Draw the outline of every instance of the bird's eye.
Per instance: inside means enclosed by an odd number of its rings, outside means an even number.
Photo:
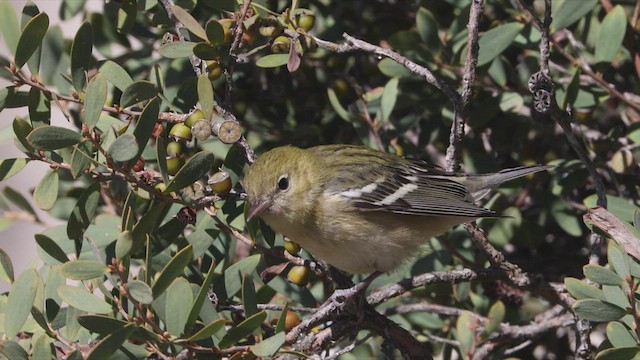
[[[285,191],[289,189],[289,180],[287,175],[284,175],[279,178],[277,186],[281,191]]]

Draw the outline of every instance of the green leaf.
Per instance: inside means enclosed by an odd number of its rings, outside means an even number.
[[[29,354],[17,343],[13,341],[9,340],[4,341],[0,342],[0,353],[8,359],[13,360],[29,360]]]
[[[606,333],[607,337],[611,343],[615,347],[632,347],[638,345],[638,341],[634,332],[625,325],[619,322],[609,322],[606,327]]]
[[[612,303],[606,301],[595,299],[583,299],[575,302],[573,308],[578,316],[586,320],[597,322],[615,321],[627,314],[626,310]]]
[[[109,155],[114,161],[121,162],[128,162],[129,160],[136,159],[139,150],[138,145],[136,138],[133,134],[124,134],[119,137],[112,143],[107,151]]]
[[[382,95],[381,104],[381,121],[387,121],[390,115],[394,108],[398,97],[399,91],[398,87],[399,79],[398,77],[394,77],[388,81],[384,88]]]
[[[195,18],[184,9],[177,5],[171,6],[171,10],[177,19],[184,24],[189,31],[203,40],[207,40],[207,34],[202,26],[198,22]]]
[[[57,293],[60,298],[68,304],[79,310],[91,313],[103,314],[112,312],[111,306],[102,299],[90,293],[83,288],[66,285],[57,288]]]
[[[43,91],[34,87],[30,89],[29,93],[28,106],[29,116],[32,126],[35,128],[45,125],[50,125],[51,119],[51,108],[50,101]]]
[[[636,206],[631,203],[626,199],[614,196],[606,195],[607,203],[607,210],[613,214],[619,219],[628,223],[632,223],[634,214],[636,210],[640,209]],[[583,203],[586,207],[591,208],[595,207],[597,204],[597,196],[594,194],[584,199]]]
[[[180,336],[184,331],[193,301],[193,293],[188,281],[181,277],[175,279],[167,289],[166,301],[165,320],[168,332],[173,335]]]
[[[565,28],[571,25],[582,18],[595,7],[598,1],[599,0],[565,0],[553,14],[553,20],[551,26],[552,32],[556,32]]]
[[[358,121],[357,117],[346,110],[341,104],[334,90],[328,87],[327,92],[330,103],[336,114],[344,120],[350,123],[354,123]]]
[[[25,167],[29,160],[25,158],[14,158],[10,159],[0,160],[0,181],[4,181],[4,180],[8,179],[19,172]]]
[[[131,323],[111,333],[99,342],[91,351],[87,357],[87,360],[106,360],[111,359],[113,354],[117,351],[135,330],[135,324]]]
[[[286,328],[286,317],[289,310],[288,308],[289,304],[285,302],[285,305],[280,315],[276,324],[275,332],[277,333],[284,332]]]
[[[30,58],[41,44],[49,25],[49,19],[46,13],[40,13],[31,19],[24,28],[21,35],[16,48],[15,59],[16,67],[21,68]]]
[[[193,42],[183,41],[178,41],[176,42],[172,42],[161,46],[158,51],[162,56],[167,58],[174,59],[187,58],[194,55],[193,50],[197,43]]]
[[[258,265],[262,257],[261,255],[257,254],[255,255],[249,256],[230,266],[225,270],[224,275],[225,287],[228,298],[232,298],[242,287],[242,273],[248,274],[252,273]]]
[[[619,348],[619,347],[607,349],[601,351],[596,355],[595,360],[630,360],[637,359],[637,355],[640,354],[640,349],[637,345],[632,347],[625,347]]]
[[[137,14],[137,0],[123,0],[120,7],[118,11],[117,26],[116,25],[117,31],[121,34],[125,34],[129,33],[134,26]]]
[[[86,230],[91,223],[95,215],[100,199],[100,182],[93,182],[82,194],[75,206],[69,218],[67,225],[67,234],[70,239],[74,240],[78,240],[82,238]]]
[[[212,115],[214,108],[214,93],[212,84],[207,75],[203,75],[198,78],[197,88],[199,101],[200,103],[201,109],[204,115],[204,119],[208,120],[212,120]]]
[[[83,119],[88,128],[91,129],[97,124],[107,99],[107,93],[108,89],[106,80],[103,75],[98,74],[92,78],[87,87],[83,112]]]
[[[34,148],[30,145],[26,139],[28,135],[33,129],[30,123],[18,116],[16,116],[12,124],[13,129],[15,135],[17,139],[27,152],[31,153],[34,152]],[[2,172],[0,169],[0,173]]]
[[[45,174],[36,187],[34,191],[34,201],[37,207],[43,210],[50,210],[54,205],[56,201],[58,196],[59,180],[58,172],[52,169]]]
[[[14,283],[14,271],[11,259],[5,251],[0,248],[0,279],[1,279],[9,283]]]
[[[286,336],[284,332],[280,332],[266,339],[251,347],[251,352],[256,355],[262,357],[271,357],[283,346],[286,339]]]
[[[588,264],[583,267],[583,271],[586,277],[590,280],[598,284],[603,285],[609,285],[623,287],[625,286],[625,281],[619,275],[612,271],[606,268],[596,264]]]
[[[120,107],[127,107],[152,98],[158,94],[158,90],[154,84],[148,81],[141,80],[133,83],[126,88],[123,93],[121,97]]]
[[[610,63],[618,52],[624,39],[627,25],[627,16],[624,9],[621,5],[617,5],[610,11],[609,11],[603,20],[599,32],[597,41],[595,45],[595,63]]]
[[[132,233],[134,239],[132,244],[131,253],[134,254],[140,250],[144,245],[147,238],[157,227],[161,222],[165,212],[168,208],[167,202],[162,202],[157,204],[145,213],[134,227]]]
[[[242,297],[244,306],[245,316],[250,316],[258,312],[257,302],[255,288],[251,275],[243,274],[242,277]]]
[[[607,250],[607,255],[609,264],[618,275],[624,280],[630,273],[629,258],[625,251],[624,254],[614,241],[610,241]]]
[[[206,151],[201,151],[192,156],[178,172],[172,180],[167,185],[165,192],[168,193],[176,191],[191,185],[198,180],[210,170],[215,159],[213,153]]]
[[[31,311],[35,299],[39,281],[39,274],[33,269],[28,269],[20,275],[13,284],[10,290],[4,313],[4,335],[10,339],[16,336],[21,329]]]
[[[289,54],[270,54],[259,58],[256,62],[256,66],[264,68],[271,68],[278,67],[288,64]]]
[[[438,24],[434,15],[427,9],[423,7],[420,7],[416,15],[416,24],[419,35],[431,53],[438,54],[442,45],[438,32]]]
[[[193,54],[197,57],[203,60],[216,60],[220,58],[220,53],[218,47],[215,47],[203,42],[201,43],[197,43],[193,48]]]
[[[74,179],[76,179],[83,174],[88,167],[92,164],[94,150],[93,145],[89,139],[78,144],[73,147],[73,151],[71,157],[71,174]]]
[[[158,119],[159,111],[160,107],[158,98],[153,98],[144,108],[139,118],[133,133],[136,139],[138,150],[136,159],[141,156],[152,134]]]
[[[54,126],[41,126],[33,130],[27,137],[27,141],[36,149],[47,151],[55,150],[71,146],[80,143],[83,139],[82,135],[75,131],[66,128]]]
[[[212,19],[207,22],[205,26],[206,38],[212,46],[220,46],[224,44],[224,30],[222,25],[215,19]]]
[[[186,340],[190,342],[197,341],[207,339],[215,334],[223,328],[226,322],[224,318],[220,318],[208,324]]]
[[[166,290],[176,277],[180,276],[183,273],[184,269],[192,259],[193,252],[190,244],[177,253],[165,266],[153,285],[152,290],[154,299],[158,297]]]
[[[393,60],[388,58],[383,58],[378,64],[378,68],[381,73],[389,77],[408,77],[413,75],[413,73],[402,65]]]
[[[71,65],[71,73],[74,87],[78,91],[83,91],[87,78],[86,74],[90,69],[93,45],[93,30],[91,25],[89,22],[85,21],[78,30],[75,36],[72,44],[70,57]],[[105,98],[106,96],[106,89],[105,91]]]
[[[219,347],[224,348],[232,345],[241,340],[250,334],[261,326],[262,322],[266,319],[267,315],[266,311],[262,311],[252,316],[247,318],[235,327],[229,329],[226,335],[220,340]]]
[[[511,45],[524,26],[522,23],[507,23],[496,27],[488,31],[481,36],[479,40],[478,66],[484,65],[490,62],[499,55]]]
[[[128,256],[131,252],[133,245],[133,235],[131,231],[126,230],[121,233],[116,242],[115,252],[117,259],[122,259]]]
[[[133,79],[131,77],[124,68],[119,65],[113,61],[107,60],[100,65],[98,69],[99,73],[101,74],[110,82],[117,88],[121,91],[123,91],[133,83]]]
[[[506,312],[505,304],[501,301],[497,301],[490,309],[487,316],[488,320],[485,326],[484,333],[487,337],[493,333],[494,331],[498,330],[501,324],[504,319]]]
[[[582,236],[583,231],[582,222],[577,213],[576,210],[565,201],[560,198],[552,203],[551,208],[551,214],[558,225],[566,232],[570,235],[576,237]]]
[[[470,311],[463,311],[461,315],[457,318],[456,327],[457,338],[460,344],[460,351],[462,355],[466,357],[470,353],[474,346],[475,340],[474,328],[475,328],[476,321],[473,315]]]
[[[204,302],[208,295],[209,290],[214,277],[215,263],[212,263],[200,287],[198,294],[197,294],[192,307],[186,324],[186,328],[190,329],[196,321],[199,315],[202,308]]]
[[[590,299],[607,300],[602,290],[590,285],[585,282],[578,279],[569,277],[565,277],[564,282],[565,286],[567,290],[574,298],[578,300],[585,299]]]
[[[79,13],[84,7],[86,0],[63,0],[60,11],[60,15],[62,20],[67,20],[73,17]]]
[[[69,261],[67,256],[64,251],[60,248],[56,242],[49,237],[43,234],[35,234],[35,238],[36,242],[40,248],[53,258],[61,263],[65,263]]]
[[[6,108],[16,108],[23,107],[28,105],[29,93],[30,92],[20,91],[14,86],[10,86],[5,88],[0,89],[0,111]]]
[[[60,268],[62,275],[66,278],[73,280],[88,280],[101,277],[109,270],[105,265],[92,260],[85,260],[79,259],[66,262]]]
[[[132,298],[141,303],[147,305],[153,303],[153,298],[152,289],[145,282],[138,280],[132,280],[127,283],[126,286],[128,292]]]
[[[24,5],[22,12],[21,25],[22,23],[23,28],[32,18],[40,13],[40,11],[37,5],[30,1]],[[39,72],[42,56],[42,46],[39,46],[27,62],[27,66],[28,66],[32,74],[37,75],[39,74]]]
[[[3,190],[5,197],[21,209],[27,212],[37,219],[37,215],[29,202],[21,193],[10,187],[6,186]]]
[[[19,37],[20,37],[20,29],[15,11],[10,1],[2,0],[0,3],[0,31],[11,55],[15,55]]]

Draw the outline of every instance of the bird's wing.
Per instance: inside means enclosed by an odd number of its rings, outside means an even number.
[[[467,187],[455,179],[461,179],[458,175],[447,174],[436,168],[425,163],[408,161],[392,155],[362,149],[363,153],[353,157],[354,162],[328,163],[324,165],[332,168],[328,173],[335,174],[334,178],[327,181],[326,191],[331,194],[341,196],[355,207],[364,211],[384,211],[400,214],[442,216],[457,216],[474,218],[481,217],[498,217],[496,213],[478,206],[473,203]],[[376,179],[363,186],[363,180],[355,177],[353,168],[358,168],[358,173],[367,175],[367,179]],[[337,151],[341,148],[336,147],[329,150]],[[356,161],[362,160],[362,156],[366,156],[366,161]],[[351,152],[360,148],[349,148]],[[387,160],[386,156],[394,157]]]

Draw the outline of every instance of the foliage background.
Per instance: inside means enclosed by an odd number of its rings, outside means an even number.
[[[46,229],[37,240],[41,260],[19,277],[12,274],[10,258],[2,256],[5,278],[13,284],[10,295],[2,297],[6,355],[83,352],[103,356],[121,345],[134,355],[247,356],[248,351],[271,356],[284,342],[284,304],[315,308],[329,295],[321,268],[303,288],[286,281],[287,270],[302,261],[281,251],[282,239],[260,223],[245,224],[239,182],[251,148],[259,153],[285,143],[303,147],[332,143],[358,143],[446,166],[451,125],[457,115],[450,95],[387,57],[362,49],[339,54],[329,42],[344,43],[343,33],[403,55],[462,92],[470,9],[479,4],[466,0],[432,1],[300,1],[255,1],[235,44],[217,42],[216,35],[198,39],[199,27],[178,16],[191,32],[182,29],[181,36],[215,49],[226,74],[212,81],[198,79],[188,58],[193,49],[165,43],[163,35],[177,31],[163,1],[107,1],[100,12],[86,11],[83,1],[62,1],[61,19],[81,16],[87,21],[72,38],[64,39],[58,27],[36,22],[19,32],[38,13],[37,4],[28,4],[16,18],[7,0],[1,2],[0,29],[11,53],[3,55],[1,76],[18,82],[20,93],[7,86],[0,95],[0,109],[21,108],[23,120],[4,118],[7,133],[16,131],[15,143],[31,160],[48,162],[53,168],[39,184],[34,203],[67,224]],[[473,358],[512,356],[531,358],[586,356],[597,347],[638,354],[635,308],[638,266],[614,241],[591,250],[592,235],[581,216],[597,202],[592,162],[609,195],[610,212],[638,231],[638,114],[637,1],[554,1],[552,10],[550,66],[557,104],[574,122],[563,129],[556,113],[545,115],[534,111],[529,78],[541,69],[540,41],[545,39],[533,24],[531,15],[543,19],[544,1],[487,1],[475,28],[481,35],[473,93],[463,114],[467,122],[461,156],[465,172],[489,172],[525,164],[548,163],[556,167],[547,173],[507,185],[485,204],[513,218],[478,222],[490,243],[528,275],[524,284],[512,273],[486,271],[505,268],[476,246],[462,227],[429,242],[432,250],[405,268],[375,281],[372,290],[435,271],[449,276],[392,296],[382,290],[376,309],[408,331],[435,354]],[[235,146],[212,139],[189,142],[183,158],[205,150],[174,179],[175,195],[152,190],[159,181],[168,179],[162,152],[170,129],[195,107],[212,107],[207,88],[215,91],[218,114],[210,121],[237,120],[244,136]],[[356,313],[344,312],[331,326],[348,324],[352,330],[337,332],[317,348],[297,343],[295,350],[310,353],[359,345],[342,358],[407,356],[417,344],[401,344],[389,332],[393,324],[358,322]],[[265,8],[285,19],[286,9],[302,9],[315,13],[315,26],[308,32],[296,30],[295,18],[286,35],[308,43],[296,53],[270,57],[273,37],[259,31],[277,20]],[[200,24],[245,13],[242,2],[176,1]],[[21,196],[6,186],[3,191],[3,227],[23,217],[43,223]],[[221,167],[229,173],[236,190],[229,195],[190,185]],[[579,336],[589,332],[574,316],[575,312],[589,320],[610,323],[599,328],[591,350]],[[54,139],[43,136],[60,130],[36,131],[31,128],[68,125],[82,131],[83,137],[60,131]],[[3,180],[21,168],[22,160],[2,162]],[[141,114],[146,119],[161,119],[165,132],[152,135]],[[193,224],[175,217],[186,207],[198,212]],[[584,278],[584,274],[603,289],[580,282],[564,283],[566,277]],[[140,154],[146,161],[145,172],[130,169]],[[205,301],[209,279],[218,302]],[[617,250],[620,266],[603,267]],[[578,148],[567,140],[567,129],[579,139]],[[473,282],[454,271],[474,271]],[[78,161],[79,151],[85,151],[93,161]],[[111,295],[98,302],[94,288]],[[117,71],[107,59],[123,68],[130,80]],[[26,62],[20,73],[9,63]],[[50,115],[59,106],[68,117]],[[51,143],[62,138],[71,142],[62,147]],[[132,98],[121,112],[113,106]],[[38,29],[47,29],[39,51],[40,43]],[[304,319],[310,309],[295,308]],[[581,148],[589,158],[587,162],[577,155]],[[129,274],[129,265],[143,270]],[[247,237],[258,245],[245,246]]]

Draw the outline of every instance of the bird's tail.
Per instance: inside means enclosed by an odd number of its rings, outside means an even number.
[[[544,165],[535,165],[533,166],[525,166],[507,169],[505,169],[497,173],[473,175],[468,175],[465,180],[465,183],[475,202],[486,195],[493,189],[503,183],[515,179],[531,174],[543,171],[552,168],[552,166]]]

